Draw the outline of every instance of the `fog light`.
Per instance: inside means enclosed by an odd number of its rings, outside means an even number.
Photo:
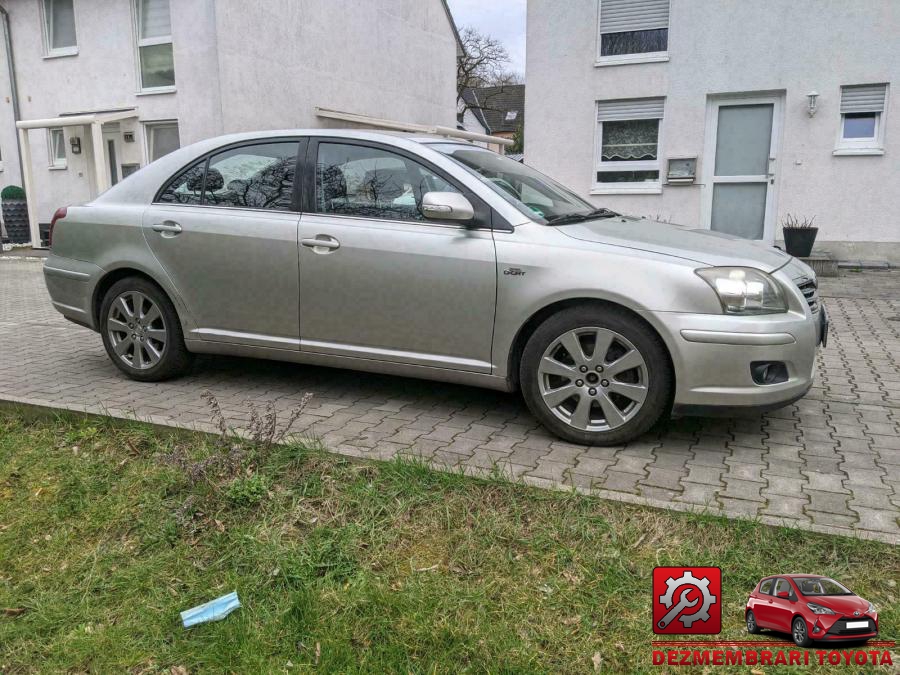
[[[782,383],[788,381],[788,373],[785,363],[778,361],[766,362],[760,361],[750,363],[751,374],[754,382],[760,385],[769,385]]]

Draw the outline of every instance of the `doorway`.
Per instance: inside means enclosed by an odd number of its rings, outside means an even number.
[[[121,129],[119,123],[103,124],[103,136],[104,158],[110,181],[110,186],[117,184],[122,178],[122,157],[121,146],[123,141]]]
[[[775,222],[776,179],[778,168],[778,152],[783,104],[781,96],[754,96],[748,97],[710,98],[708,106],[704,178],[705,190],[703,207],[704,223],[709,229],[749,239],[775,243]]]

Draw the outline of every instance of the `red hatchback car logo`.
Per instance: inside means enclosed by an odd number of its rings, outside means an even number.
[[[656,567],[653,572],[653,631],[658,634],[718,634],[721,630],[721,570],[716,567]]]
[[[839,582],[826,577],[815,575],[790,574],[763,578],[750,595],[744,612],[748,633],[756,634],[766,629],[789,634],[798,646],[808,647],[817,642],[868,641],[878,635],[878,612],[873,604],[855,594]]]

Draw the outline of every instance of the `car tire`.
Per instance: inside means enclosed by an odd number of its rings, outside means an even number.
[[[798,616],[792,622],[792,637],[796,645],[800,647],[808,647],[812,645],[813,641],[809,636],[808,628],[804,619]]]
[[[760,628],[756,621],[755,616],[752,610],[749,610],[746,615],[746,620],[747,632],[754,635],[760,633]]]
[[[194,358],[185,345],[181,325],[175,308],[168,296],[155,284],[141,277],[128,277],[115,282],[105,295],[100,308],[99,324],[104,346],[110,359],[121,371],[134,380],[149,382],[163,381],[182,375],[188,371]]]
[[[674,378],[668,354],[662,341],[651,327],[625,310],[612,306],[589,305],[568,308],[546,319],[529,338],[524,349],[519,369],[520,384],[524,400],[535,417],[554,434],[572,443],[604,446],[621,444],[634,439],[647,431],[670,410]]]

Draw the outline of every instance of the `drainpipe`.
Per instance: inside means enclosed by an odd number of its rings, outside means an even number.
[[[20,121],[21,117],[19,103],[18,91],[14,64],[14,60],[11,42],[10,22],[7,10],[0,4],[0,17],[2,17],[2,26],[10,86],[14,118],[14,123]],[[20,172],[20,176],[24,176],[23,161],[18,133],[17,133],[16,138]]]

